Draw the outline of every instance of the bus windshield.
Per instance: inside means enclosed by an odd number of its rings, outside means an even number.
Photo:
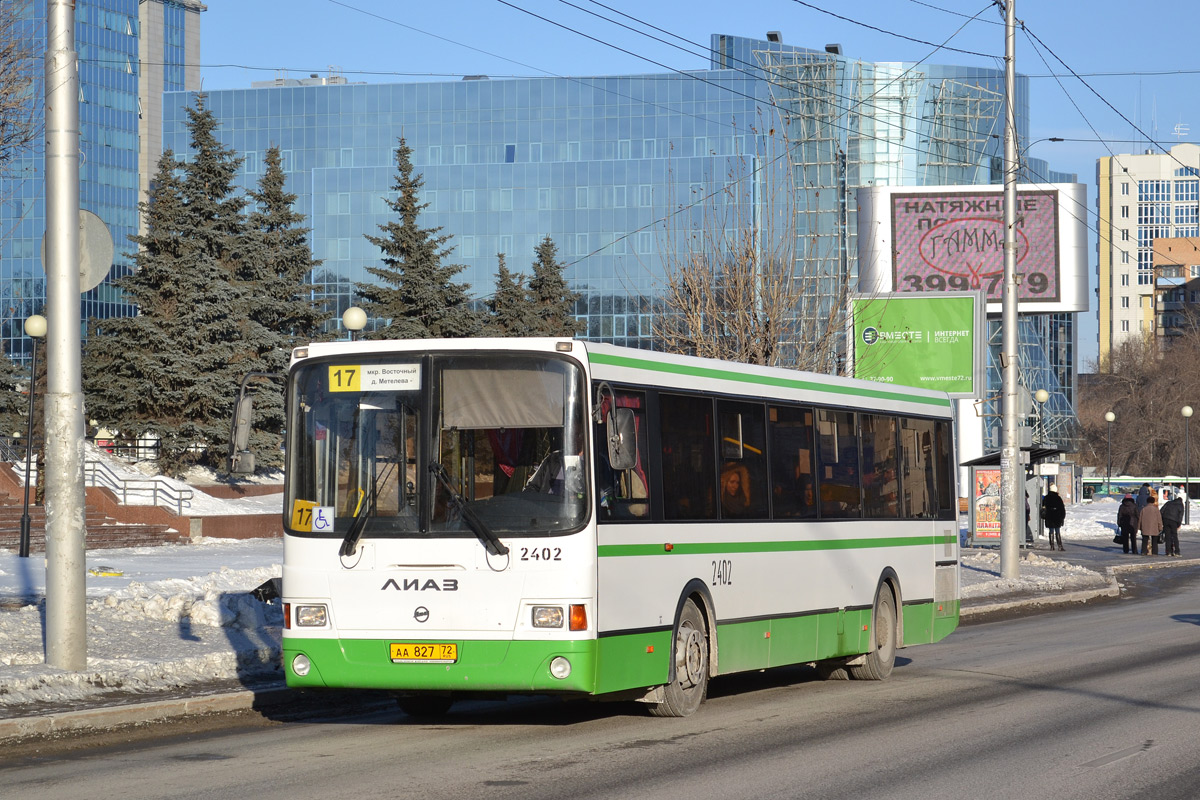
[[[398,353],[374,355],[352,363],[323,361],[296,366],[291,386],[293,417],[288,439],[287,506],[290,532],[316,535],[378,537],[474,535],[464,516],[472,516],[495,535],[547,535],[578,530],[590,509],[585,447],[585,394],[582,370],[573,362],[552,355],[466,354],[429,355]]]

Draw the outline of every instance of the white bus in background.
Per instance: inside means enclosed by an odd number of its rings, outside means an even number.
[[[638,699],[662,717],[692,714],[704,699],[710,677],[783,665],[813,664],[828,677],[888,678],[898,648],[945,638],[958,622],[958,546],[951,402],[943,393],[554,338],[320,342],[294,350],[287,386],[283,662],[289,686],[394,690],[410,713],[439,713],[456,698],[527,693]]]

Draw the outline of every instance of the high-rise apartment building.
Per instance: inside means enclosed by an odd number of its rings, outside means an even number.
[[[1099,356],[1102,371],[1112,351],[1130,339],[1159,335],[1155,265],[1156,243],[1167,238],[1200,237],[1200,145],[1178,143],[1167,153],[1124,154],[1101,158],[1097,164],[1099,234],[1098,238]]]
[[[138,233],[138,207],[161,149],[161,99],[163,90],[180,90],[199,87],[199,14],[205,7],[196,0],[79,0],[76,7],[75,46],[79,61],[80,206],[104,220],[114,240],[115,263],[108,279],[81,297],[83,319],[136,313],[112,285],[113,280],[131,269],[129,235]],[[39,251],[46,226],[44,156],[41,144],[17,158],[0,204],[0,344],[8,355],[21,358],[30,347],[22,329],[24,318],[41,310],[45,300],[45,278]],[[34,46],[29,70],[36,76],[33,98],[41,115],[44,96],[42,82],[46,35],[46,3],[42,0],[13,3],[22,37]]]

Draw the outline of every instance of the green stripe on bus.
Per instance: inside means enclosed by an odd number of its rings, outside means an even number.
[[[800,541],[714,542],[686,542],[672,543],[671,550],[667,551],[663,543],[641,544],[602,545],[597,547],[598,557],[617,557],[736,553],[757,553],[844,550],[890,547],[924,546],[950,543],[956,541],[954,536],[932,535],[889,538],[866,538]]]
[[[615,366],[755,384],[784,388],[925,404],[950,409],[950,399],[943,397],[926,397],[858,387],[830,386],[817,382],[788,378],[741,373],[729,370],[706,367],[697,367],[601,353],[589,353],[589,359],[593,362]]]

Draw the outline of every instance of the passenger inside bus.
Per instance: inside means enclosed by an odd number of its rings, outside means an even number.
[[[739,518],[747,516],[749,510],[751,493],[748,469],[740,463],[727,463],[722,471],[721,480],[721,496],[722,514],[724,518]]]

